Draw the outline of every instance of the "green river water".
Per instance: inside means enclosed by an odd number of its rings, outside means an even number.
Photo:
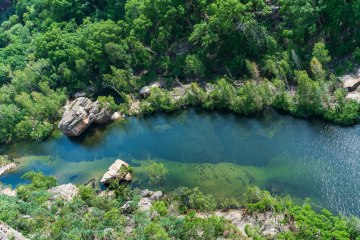
[[[229,197],[240,197],[248,185],[257,185],[279,195],[291,195],[295,200],[311,197],[314,204],[328,208],[338,213],[360,215],[360,126],[344,128],[322,122],[297,119],[270,111],[253,118],[240,117],[234,114],[198,112],[193,109],[174,114],[158,114],[142,118],[132,117],[120,122],[90,128],[80,138],[70,139],[58,132],[45,142],[27,142],[0,146],[0,154],[9,154],[21,163],[19,168],[0,177],[0,182],[15,186],[23,181],[20,177],[25,172],[35,170],[54,176],[62,183],[84,183],[92,179],[99,179],[111,164],[117,159],[123,159],[133,166],[135,175],[134,186],[149,187],[143,175],[144,167],[152,160],[162,162],[170,170],[162,189],[171,190],[179,186],[198,187],[204,192],[213,194],[216,198]]]

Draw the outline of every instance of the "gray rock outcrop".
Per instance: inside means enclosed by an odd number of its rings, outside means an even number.
[[[140,191],[140,195],[143,197],[150,197],[153,193],[154,192],[147,189],[144,189]]]
[[[152,206],[152,201],[148,198],[142,198],[138,203],[138,209],[142,212],[149,212]]]
[[[17,240],[27,240],[21,233],[15,230],[4,223],[0,221],[0,240],[8,240],[12,239]]]
[[[155,191],[157,192],[152,193],[150,197],[150,200],[155,201],[157,201],[161,199],[163,195],[163,192],[159,191]]]
[[[49,189],[48,192],[52,194],[52,197],[49,199],[52,200],[62,199],[66,201],[70,201],[73,200],[74,197],[78,195],[79,189],[78,187],[72,184],[66,184],[64,185],[60,185],[56,187]]]
[[[153,192],[146,189],[144,190],[142,190],[140,194],[143,196],[138,203],[138,210],[140,210],[142,212],[149,212],[153,204],[153,202],[160,200],[163,196],[163,192],[161,191],[159,191]]]
[[[148,86],[145,86],[141,88],[139,93],[144,97],[149,96],[151,92],[151,89],[154,88],[161,88],[165,85],[160,81],[157,81],[152,83]]]
[[[121,182],[130,182],[132,179],[132,175],[128,168],[129,168],[129,164],[119,159],[117,160],[116,160],[114,164],[112,164],[106,173],[105,173],[100,181],[102,183],[106,185],[108,185],[113,181],[115,180]]]
[[[120,209],[122,213],[130,213],[134,210],[133,209],[131,205],[133,202],[133,201],[129,201],[125,203]]]
[[[65,111],[59,124],[58,125],[59,129],[66,135],[71,137],[74,136],[78,136],[82,134],[93,122],[101,124],[105,123],[110,120],[113,114],[107,106],[101,106],[100,102],[97,101],[93,102],[89,99],[84,97],[80,97],[69,103],[65,107]]]

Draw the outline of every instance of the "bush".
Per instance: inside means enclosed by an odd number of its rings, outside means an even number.
[[[118,110],[118,106],[115,102],[114,98],[111,96],[99,96],[97,99],[98,102],[99,100],[100,106],[101,108],[108,107],[110,111],[114,112]]]
[[[162,201],[158,201],[154,203],[151,209],[152,211],[156,211],[160,216],[164,216],[167,215],[168,211],[167,207],[166,202]]]
[[[144,229],[144,236],[146,240],[169,240],[171,239],[168,235],[166,231],[161,225],[157,223],[151,222],[151,223],[147,225]]]
[[[180,206],[180,210],[185,211],[188,209],[191,209],[203,211],[211,211],[215,210],[216,206],[216,203],[214,199],[211,195],[206,195],[202,193],[199,189],[199,188],[190,189],[185,187],[177,188],[174,192],[175,195],[175,199],[180,200],[181,205]]]

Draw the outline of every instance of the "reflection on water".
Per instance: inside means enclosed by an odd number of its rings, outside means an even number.
[[[101,176],[115,159],[120,158],[132,164],[137,175],[135,185],[146,186],[146,182],[142,175],[143,167],[151,159],[163,162],[170,170],[164,188],[169,190],[181,185],[192,187],[199,186],[203,191],[211,193],[218,197],[239,197],[248,185],[256,184],[277,194],[290,194],[297,197],[312,197],[314,201],[335,211],[360,215],[360,204],[357,200],[360,196],[360,137],[360,126],[349,128],[343,128],[314,121],[306,121],[269,112],[255,118],[246,118],[227,113],[208,113],[192,110],[170,115],[160,114],[143,118],[130,118],[123,122],[90,128],[82,137],[71,139],[57,133],[54,137],[44,142],[21,143],[0,147],[0,153],[22,156],[20,168],[0,178],[0,182],[15,185],[23,181],[19,178],[25,171],[38,170],[58,178],[61,183],[71,182],[82,183]]]

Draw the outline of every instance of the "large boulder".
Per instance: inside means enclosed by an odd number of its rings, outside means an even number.
[[[59,129],[67,136],[78,136],[82,134],[93,122],[101,124],[105,123],[110,120],[113,113],[108,107],[107,105],[103,106],[102,107],[99,101],[93,102],[89,99],[84,97],[80,97],[69,103],[65,107],[65,111],[59,124],[58,125]]]
[[[12,239],[17,240],[25,240],[28,238],[26,238],[19,232],[10,227],[4,223],[0,221],[0,240],[8,240]]]
[[[62,199],[66,201],[70,201],[73,200],[74,197],[78,195],[79,191],[79,188],[76,186],[72,184],[67,184],[63,185],[60,185],[56,187],[49,189],[48,192],[52,194],[52,197],[49,199],[52,200]]]
[[[114,181],[119,181],[120,183],[125,182],[130,182],[132,179],[132,175],[130,170],[129,169],[129,164],[119,159],[117,160],[116,160],[114,164],[112,164],[106,173],[105,173],[100,181],[102,183],[106,185],[112,184],[110,183]]]

